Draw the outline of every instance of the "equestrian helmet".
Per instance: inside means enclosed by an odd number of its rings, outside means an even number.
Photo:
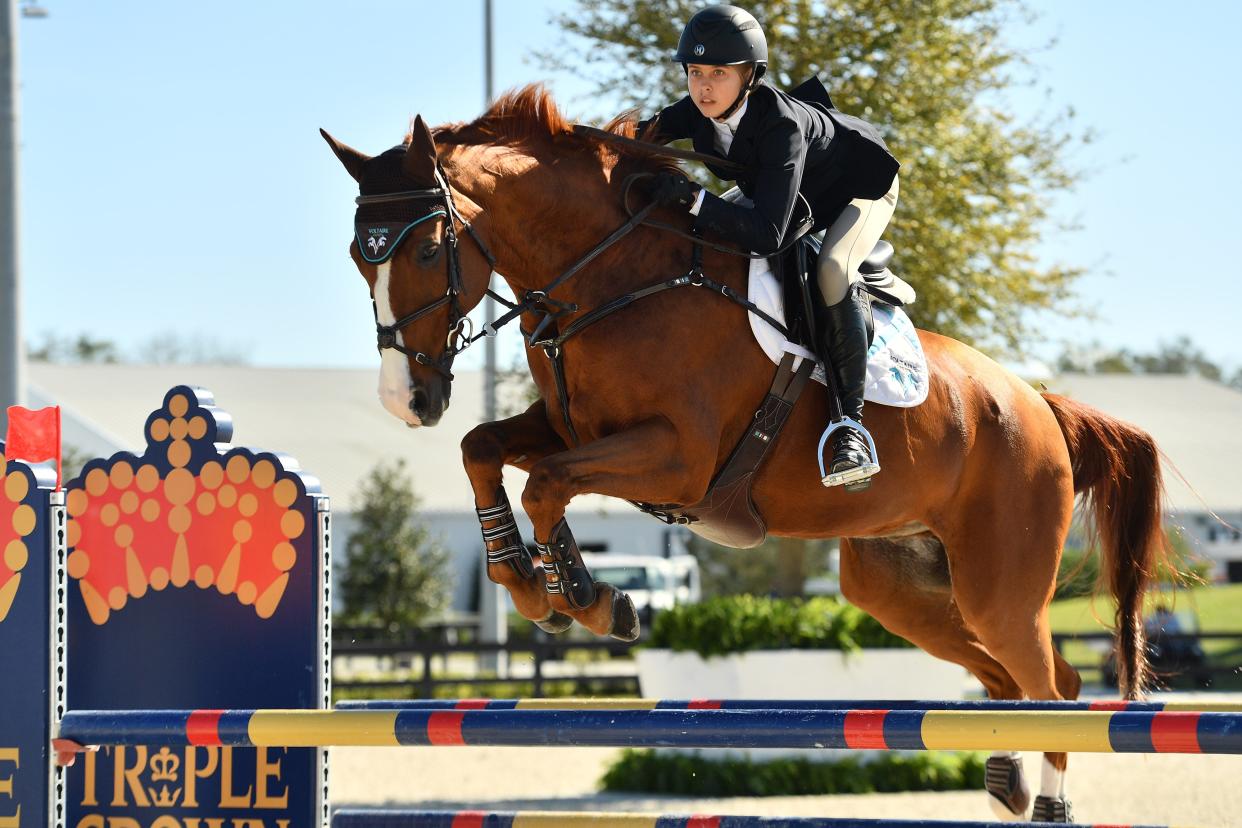
[[[720,65],[755,64],[754,84],[766,72],[768,57],[766,37],[758,21],[748,12],[733,5],[715,5],[703,9],[693,15],[684,28],[673,60],[683,64]]]

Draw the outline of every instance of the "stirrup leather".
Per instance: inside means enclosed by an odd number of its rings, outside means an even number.
[[[534,542],[541,559],[548,594],[564,596],[573,609],[584,609],[594,604],[597,597],[595,585],[590,573],[583,562],[575,540],[564,517],[552,530],[551,537],[547,543]]]
[[[529,552],[523,543],[506,493],[502,486],[497,493],[498,505],[485,508],[476,508],[486,549],[486,562],[489,566],[493,564],[508,564],[523,580],[534,576],[534,568]],[[497,521],[495,526],[488,528],[486,523]]]
[[[820,475],[822,484],[827,487],[854,483],[868,479],[880,471],[878,460],[878,453],[871,435],[859,421],[847,417],[843,417],[829,424],[821,436],[817,450]],[[825,468],[824,449],[832,434],[843,428],[851,428],[861,435],[867,444],[871,461],[849,470],[832,473]]]

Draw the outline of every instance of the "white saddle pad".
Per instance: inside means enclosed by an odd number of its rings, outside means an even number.
[[[884,405],[907,408],[919,405],[928,397],[929,373],[926,359],[915,328],[903,310],[878,302],[874,307],[874,338],[868,354],[865,400]],[[751,259],[748,294],[751,302],[783,324],[784,318],[781,288],[766,259]],[[760,346],[774,363],[778,363],[785,352],[812,359],[816,358],[814,354],[784,338],[782,334],[753,313],[748,313],[752,330]],[[817,366],[811,378],[826,385],[822,366]]]

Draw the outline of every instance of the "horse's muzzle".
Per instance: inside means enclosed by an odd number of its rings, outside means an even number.
[[[446,380],[439,381],[434,380],[428,383],[417,382],[412,385],[409,406],[410,410],[423,426],[434,426],[439,422],[448,406],[449,401],[450,383]]]

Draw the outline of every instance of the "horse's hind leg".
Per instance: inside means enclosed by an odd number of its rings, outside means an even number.
[[[954,599],[965,623],[976,632],[982,645],[1009,672],[1026,697],[1035,700],[1076,699],[1081,685],[1080,677],[1056,651],[1052,643],[1047,610],[1053,594],[1061,552],[1070,519],[1073,498],[1068,479],[1005,481],[993,473],[974,497],[969,491],[959,496],[960,511],[954,525],[939,532],[946,545],[952,578]],[[1072,821],[1065,790],[1066,753],[1045,753],[1040,793],[1035,802],[1033,817],[1036,821],[1061,822]]]
[[[550,454],[564,450],[564,444],[549,426],[543,402],[539,401],[524,413],[508,419],[480,425],[467,434],[462,442],[463,462],[473,488],[485,544],[487,572],[489,579],[504,586],[511,596],[518,612],[548,633],[560,633],[572,625],[572,618],[554,610],[549,602],[542,578],[534,566],[520,535],[502,481],[502,466],[508,464],[528,469],[535,462]]]
[[[963,666],[982,683],[990,700],[1020,700],[1023,692],[1004,667],[990,655],[972,629],[966,625],[951,597],[949,572],[943,546],[930,532],[898,538],[842,540],[840,570],[842,594],[853,604],[876,618],[885,628],[909,640],[931,655]],[[1030,791],[1023,776],[1020,756],[1006,752],[997,752],[988,760],[985,784],[993,810],[1000,819],[1023,819],[1030,805]]]

